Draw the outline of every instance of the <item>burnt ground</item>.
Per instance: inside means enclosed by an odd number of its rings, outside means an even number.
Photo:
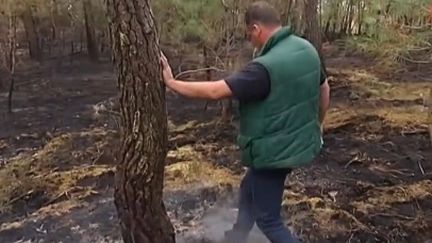
[[[432,68],[425,66],[398,73],[387,73],[368,58],[335,54],[326,59],[332,76],[332,106],[326,122],[324,151],[312,166],[295,171],[287,180],[283,206],[288,226],[305,242],[430,242],[432,235],[432,151],[427,132],[427,112],[422,98],[430,85]],[[117,93],[112,67],[108,60],[98,64],[88,63],[82,56],[72,61],[51,60],[42,64],[28,63],[20,66],[14,100],[14,111],[12,115],[1,114],[0,125],[0,242],[113,242],[119,240],[116,213],[113,201],[114,154],[118,144],[115,106],[108,101]],[[233,221],[235,214],[236,189],[244,169],[240,165],[235,141],[237,120],[227,124],[218,119],[220,110],[219,103],[211,103],[205,112],[205,101],[187,99],[168,93],[170,151],[167,157],[165,200],[169,214],[178,234],[178,242],[218,242]],[[255,229],[252,242],[265,242],[259,232]],[[6,94],[0,93],[2,112],[6,109]]]

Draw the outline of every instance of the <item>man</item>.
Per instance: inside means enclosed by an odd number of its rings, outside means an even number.
[[[280,18],[276,10],[263,0],[252,4],[247,10],[245,17],[248,38],[256,48],[260,50],[256,57],[242,70],[223,80],[214,81],[187,82],[174,79],[170,66],[162,53],[162,60],[164,81],[169,88],[185,96],[215,100],[230,97],[238,98],[240,105],[240,132],[238,141],[242,154],[242,163],[249,168],[241,183],[239,209],[236,222],[232,230],[225,233],[227,242],[244,243],[250,231],[255,223],[272,243],[285,243],[298,242],[284,225],[280,215],[285,179],[292,169],[310,164],[319,153],[322,145],[321,138],[321,125],[328,106],[328,85],[321,73],[319,56],[315,48],[306,40],[294,35],[289,28],[281,26]]]

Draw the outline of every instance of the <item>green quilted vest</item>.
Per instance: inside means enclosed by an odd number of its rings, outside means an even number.
[[[271,90],[269,95],[265,100],[256,102],[240,103],[240,132],[238,141],[242,154],[242,161],[244,165],[257,169],[294,168],[310,164],[321,150],[321,138],[319,118],[320,76],[320,58],[315,48],[307,41],[293,34],[289,28],[285,27],[274,34],[258,54],[254,61],[261,63],[267,68],[271,81]]]

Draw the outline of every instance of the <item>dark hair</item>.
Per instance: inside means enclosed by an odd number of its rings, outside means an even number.
[[[245,16],[245,22],[247,26],[249,26],[256,23],[260,23],[264,25],[281,25],[281,20],[280,15],[276,9],[267,2],[265,1],[256,1],[250,5],[246,11]]]

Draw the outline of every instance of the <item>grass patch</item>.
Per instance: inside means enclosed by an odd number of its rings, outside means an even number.
[[[93,162],[103,153],[108,150],[116,136],[116,132],[95,129],[89,131],[64,134],[51,140],[45,147],[33,155],[21,155],[11,159],[4,169],[0,170],[0,208],[0,212],[8,212],[15,203],[22,201],[28,202],[34,195],[42,196],[42,204],[51,202],[66,194],[71,193],[78,188],[80,192],[84,193],[92,188],[77,187],[79,182],[89,177],[96,178],[107,172],[112,171],[112,165],[93,165]]]
[[[182,187],[186,187],[191,184],[197,183],[208,184],[234,184],[239,180],[238,176],[234,175],[227,169],[217,167],[205,159],[201,152],[196,151],[192,146],[188,145],[176,149],[176,150],[169,152],[169,156],[175,157],[178,162],[165,167],[165,186],[170,189],[178,189]]]
[[[417,32],[405,33],[400,29],[382,28],[378,37],[358,36],[347,38],[346,42],[348,49],[368,56],[373,57],[377,60],[377,71],[384,72],[393,72],[403,69],[403,64],[413,63],[418,64],[426,64],[431,61],[429,57],[429,60],[425,54],[426,59],[422,57],[422,53],[428,53],[432,51],[431,44],[427,41],[430,37],[430,33],[421,33]],[[415,61],[414,55],[419,59]]]

